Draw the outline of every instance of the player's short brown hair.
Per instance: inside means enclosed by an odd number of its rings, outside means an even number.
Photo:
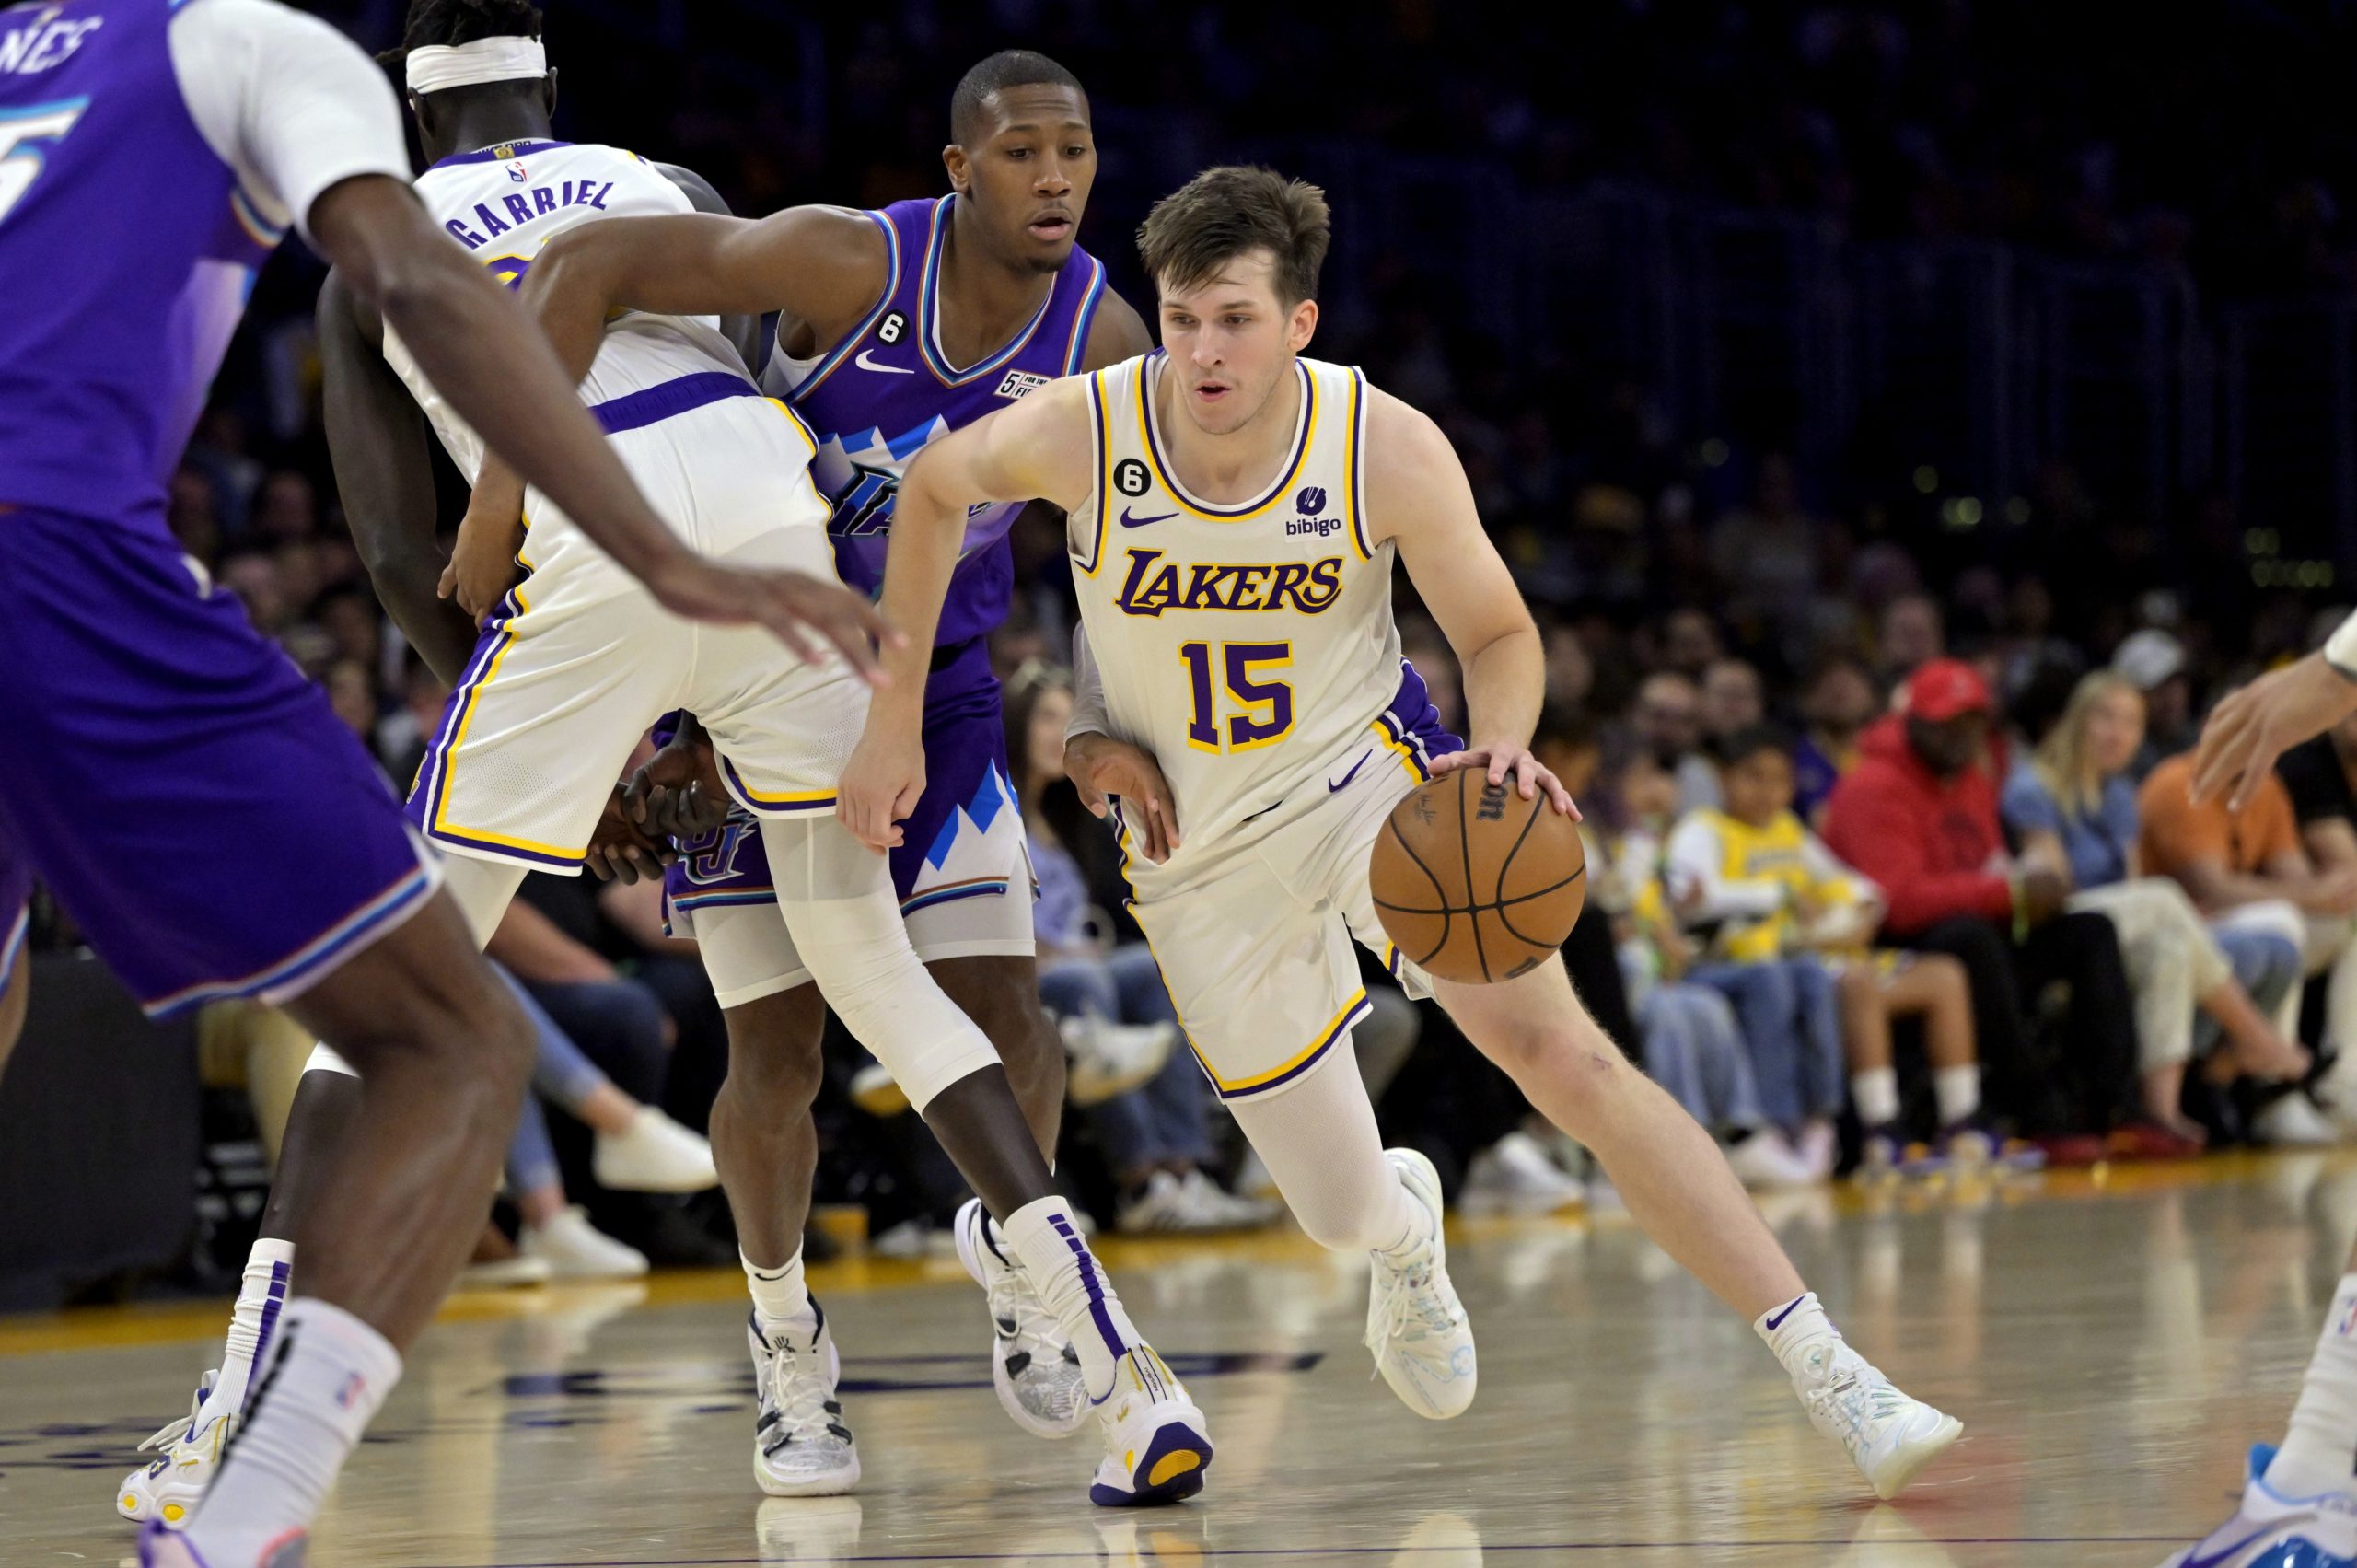
[[[1158,286],[1185,289],[1208,282],[1235,258],[1264,249],[1274,258],[1273,280],[1282,304],[1288,308],[1317,296],[1319,273],[1330,239],[1330,212],[1322,189],[1262,166],[1223,166],[1207,169],[1155,205],[1138,234],[1141,260]]]

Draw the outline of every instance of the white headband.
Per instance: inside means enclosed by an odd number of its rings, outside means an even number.
[[[406,56],[406,85],[412,92],[423,94],[462,86],[546,76],[546,52],[540,40],[513,36],[486,37],[458,46],[424,46],[410,50]]]

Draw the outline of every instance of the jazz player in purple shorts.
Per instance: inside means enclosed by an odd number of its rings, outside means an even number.
[[[1008,51],[976,64],[956,88],[946,163],[954,193],[869,212],[804,206],[757,221],[702,216],[613,218],[569,230],[544,248],[522,286],[560,343],[622,308],[665,312],[782,312],[763,385],[807,422],[819,445],[811,471],[833,506],[830,528],[844,580],[869,592],[879,587],[900,466],[928,443],[1059,378],[1146,352],[1152,344],[1136,312],[1106,287],[1103,265],[1074,243],[1097,165],[1086,93],[1066,69],[1035,52]],[[1039,1148],[1052,1158],[1063,1091],[1063,1044],[1039,1005],[1025,832],[1007,773],[999,690],[986,640],[1007,616],[1015,575],[1009,536],[1019,504],[974,510],[921,697],[928,787],[906,813],[890,869],[912,947],[947,995],[983,1028],[1001,1055]],[[820,1082],[821,1005],[777,912],[758,824],[740,809],[719,830],[686,841],[666,883],[674,930],[695,937],[730,1024],[731,1064],[710,1128],[758,1310],[783,1317],[803,1299],[800,1243],[817,1145],[808,1109]],[[958,1216],[959,1253],[992,1296],[993,1386],[1017,1423],[1044,1436],[1069,1434],[1087,1413],[1071,1350],[1006,1263],[997,1234],[975,1202]],[[653,771],[675,787],[692,776],[693,726]],[[509,586],[504,575],[463,592],[486,604]],[[764,1486],[801,1484],[764,1469]]]
[[[306,1223],[306,1295],[287,1305],[258,1409],[183,1537],[149,1530],[142,1562],[216,1568],[296,1568],[315,1511],[467,1251],[517,1110],[531,1054],[531,1029],[487,967],[366,756],[311,685],[179,551],[164,524],[165,490],[260,264],[292,223],[414,344],[422,365],[480,432],[677,612],[806,634],[812,627],[864,666],[879,621],[863,601],[815,577],[720,570],[684,548],[643,500],[547,347],[495,285],[430,224],[411,190],[395,101],[375,65],[331,28],[266,0],[63,0],[0,12],[0,843],[19,854],[151,1014],[165,1016],[216,997],[254,996],[283,1004],[362,1069],[367,1105]],[[0,886],[13,932],[22,896]]]

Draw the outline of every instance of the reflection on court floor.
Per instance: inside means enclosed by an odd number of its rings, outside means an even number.
[[[857,1262],[812,1271],[844,1352],[844,1398],[866,1474],[856,1498],[766,1500],[750,1481],[751,1399],[736,1272],[456,1300],[429,1336],[325,1516],[311,1554],[317,1568],[494,1568],[875,1562],[1464,1565],[1620,1562],[1910,1568],[2150,1564],[2217,1522],[2248,1443],[2280,1434],[2314,1330],[2357,1224],[2357,1156],[2282,1155],[1985,1185],[1783,1196],[1769,1218],[1859,1347],[1912,1389],[1966,1419],[1967,1439],[1896,1505],[1875,1504],[1836,1450],[1812,1434],[1755,1337],[1620,1218],[1469,1221],[1453,1231],[1450,1262],[1480,1335],[1483,1388],[1472,1411],[1450,1424],[1420,1422],[1398,1405],[1360,1350],[1366,1276],[1288,1233],[1219,1243],[1113,1243],[1106,1251],[1130,1301],[1210,1413],[1220,1455],[1198,1504],[1147,1515],[1107,1514],[1084,1500],[1092,1449],[1031,1440],[1004,1422],[988,1388],[983,1307],[953,1260]],[[136,1443],[184,1403],[224,1315],[208,1303],[0,1320],[0,1530],[8,1563],[117,1562],[131,1550],[109,1497]]]

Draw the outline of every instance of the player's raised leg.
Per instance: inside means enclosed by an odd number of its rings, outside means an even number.
[[[797,950],[833,1009],[889,1070],[999,1224],[1013,1253],[1075,1348],[1106,1446],[1090,1496],[1109,1506],[1175,1502],[1199,1491],[1213,1453],[1203,1415],[1131,1323],[1115,1290],[1081,1236],[989,1040],[935,985],[910,947],[886,864],[830,816],[812,820],[766,819],[762,832],[779,902]]]
[[[1710,1136],[1656,1086],[1631,1066],[1581,1005],[1558,958],[1517,978],[1480,987],[1434,980],[1433,992],[1474,1044],[1509,1074],[1536,1108],[1596,1155],[1646,1234],[1733,1308],[1749,1319],[1789,1374],[1814,1425],[1840,1443],[1880,1497],[1893,1496],[1961,1434],[1961,1423],[1902,1393],[1844,1342],[1760,1218]]]

